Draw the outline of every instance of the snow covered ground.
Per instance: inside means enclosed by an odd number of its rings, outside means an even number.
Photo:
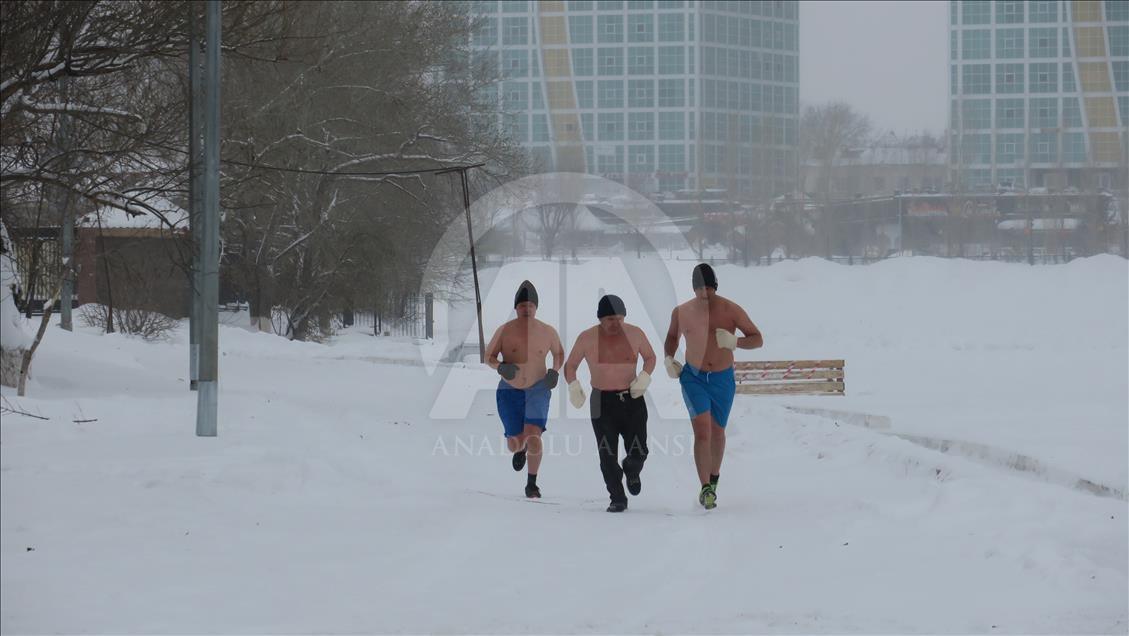
[[[466,307],[439,310],[440,338],[424,345],[349,331],[327,345],[291,342],[233,327],[221,328],[220,437],[194,438],[195,395],[186,390],[187,352],[183,330],[167,343],[52,329],[40,348],[25,399],[3,388],[7,402],[50,420],[5,413],[0,430],[0,631],[11,633],[585,632],[590,633],[1126,633],[1129,624],[1129,271],[1125,260],[1106,256],[1050,267],[913,258],[854,268],[809,259],[761,268],[719,267],[720,292],[741,302],[765,334],[766,347],[741,359],[846,358],[846,398],[737,398],[716,511],[698,508],[689,433],[676,384],[659,371],[650,391],[652,453],[643,474],[644,490],[624,515],[608,515],[589,422],[556,394],[540,481],[545,497],[539,504],[521,500],[522,477],[510,470],[491,391],[497,376],[475,365],[437,362],[452,345],[477,338]],[[600,289],[623,296],[630,321],[645,327],[658,349],[673,301],[688,299],[691,262],[605,259],[574,265],[527,263],[483,272],[487,336],[509,314],[516,283],[529,277],[541,291],[540,317],[558,325],[566,346],[593,320]]]

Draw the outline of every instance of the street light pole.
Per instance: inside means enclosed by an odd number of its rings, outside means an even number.
[[[198,317],[200,324],[200,347],[196,435],[206,437],[217,436],[218,350],[218,280],[219,254],[219,156],[220,134],[220,56],[221,21],[220,0],[208,0],[206,14],[206,44],[204,66],[204,78],[206,94],[204,106],[204,173],[202,198],[203,209],[200,246],[201,312]]]

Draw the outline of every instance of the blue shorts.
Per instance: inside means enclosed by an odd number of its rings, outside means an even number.
[[[503,424],[506,437],[518,436],[523,432],[525,424],[533,424],[545,430],[547,422],[551,393],[544,379],[525,389],[514,388],[504,380],[500,380],[496,394],[497,409]]]
[[[679,378],[683,398],[691,418],[710,410],[714,420],[720,427],[725,428],[733,403],[736,385],[733,367],[718,371],[703,371],[685,363]]]

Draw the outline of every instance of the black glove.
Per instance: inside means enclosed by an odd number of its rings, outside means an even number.
[[[498,367],[498,373],[507,380],[512,380],[517,374],[519,369],[518,365],[511,363],[501,363]]]
[[[547,387],[551,390],[555,388],[558,384],[559,378],[559,374],[557,370],[551,369],[547,371],[544,381]]]

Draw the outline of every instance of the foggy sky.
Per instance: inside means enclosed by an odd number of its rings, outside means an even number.
[[[831,2],[820,0],[800,1],[800,96],[802,105],[840,99],[869,115],[876,129],[891,129],[898,133],[926,130],[940,135],[946,125],[948,36],[947,29],[947,2],[941,0],[919,1],[863,1]]]

